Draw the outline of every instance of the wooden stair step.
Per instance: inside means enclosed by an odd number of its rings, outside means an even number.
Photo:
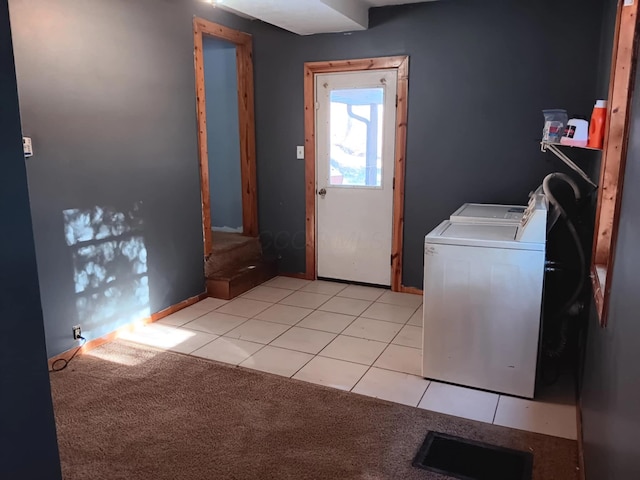
[[[218,272],[207,277],[207,293],[211,297],[229,300],[236,297],[276,276],[278,271],[276,259],[269,259],[261,258],[259,259],[247,260],[230,265]]]
[[[249,261],[253,261],[260,258],[262,254],[262,249],[258,237],[247,237],[237,233],[217,232],[213,232],[213,250],[205,264],[205,276],[210,277],[224,271],[229,267],[236,265],[240,262]]]

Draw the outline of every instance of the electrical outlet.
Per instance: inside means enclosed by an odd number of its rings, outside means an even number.
[[[76,340],[80,339],[81,335],[81,329],[80,325],[77,325],[72,327],[73,339]]]
[[[23,149],[25,158],[27,158],[33,156],[33,152],[32,139],[29,137],[23,137]]]

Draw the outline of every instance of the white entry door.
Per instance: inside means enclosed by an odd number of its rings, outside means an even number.
[[[391,261],[397,76],[396,70],[359,72],[316,75],[316,142],[317,268],[319,276],[388,286],[391,282]]]

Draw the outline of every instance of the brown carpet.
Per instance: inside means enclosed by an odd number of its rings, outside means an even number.
[[[254,371],[120,342],[108,344],[74,360],[67,369],[51,376],[63,472],[66,480],[175,479],[441,479],[445,477],[411,467],[411,463],[427,432],[433,430],[507,447],[534,452],[534,480],[573,480],[578,478],[576,442],[461,419]]]

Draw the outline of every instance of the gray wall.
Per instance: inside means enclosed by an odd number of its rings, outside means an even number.
[[[242,205],[240,161],[240,141],[239,134],[237,64],[235,44],[204,35],[203,42],[204,70],[205,74],[205,91],[207,111],[207,125],[212,227],[229,227],[235,229],[242,228]]]
[[[0,366],[0,478],[7,479],[57,480],[61,478],[55,427],[47,369],[42,312],[41,308],[24,157],[22,153],[18,100],[7,1],[0,0],[0,112],[0,216],[2,223],[0,238]]]
[[[587,480],[623,480],[640,477],[640,436],[638,428],[640,424],[640,355],[637,344],[640,337],[640,324],[638,316],[640,305],[638,294],[640,290],[640,254],[637,247],[640,236],[640,192],[636,187],[640,180],[640,98],[636,93],[632,103],[630,133],[618,240],[617,244],[607,329],[599,328],[595,306],[592,305],[588,328],[581,396],[586,476]],[[603,41],[603,64],[600,83],[606,90],[611,56],[611,42],[615,17],[615,0],[609,0],[604,16]],[[640,77],[636,75],[635,92],[640,91]]]
[[[637,247],[640,236],[640,190],[635,187],[640,181],[640,97],[636,94],[633,101],[632,119],[619,230],[607,328],[602,330],[598,325],[597,316],[593,307],[590,320],[581,397],[587,479],[592,480],[606,479],[621,480],[640,477],[640,407],[640,351],[637,346],[640,335],[640,299],[638,295],[640,288],[640,253]],[[636,76],[636,93],[640,88],[640,77]]]
[[[303,103],[303,62],[312,61],[406,54],[410,55],[409,104],[404,246],[404,285],[422,287],[423,236],[464,202],[526,202],[528,193],[540,183],[547,172],[563,169],[558,161],[539,151],[543,108],[564,107],[571,112],[590,115],[595,95],[596,70],[602,3],[598,0],[539,1],[533,2],[506,0],[455,0],[370,10],[370,30],[360,32],[300,37],[259,24],[254,29],[259,200],[261,233],[267,248],[281,255],[281,268],[288,272],[302,272],[305,268],[305,240],[304,163],[295,159],[295,146],[304,144]]]
[[[126,297],[124,303],[108,295],[110,286],[102,284],[79,295],[74,271],[76,249],[68,245],[63,214],[64,210],[103,207],[115,212],[128,212],[137,204],[138,226],[136,237],[145,244],[140,256],[146,257],[146,275],[131,273],[131,266],[123,262],[113,267],[113,278],[148,282],[146,308],[153,313],[204,291],[202,231],[196,131],[192,20],[194,14],[245,30],[249,23],[200,1],[162,0],[56,0],[10,0],[21,112],[24,132],[33,138],[35,154],[27,163],[48,353],[50,357],[74,346],[70,326],[80,322],[89,339],[99,336],[130,320],[135,301],[143,302],[128,291],[126,282],[113,288]]]

